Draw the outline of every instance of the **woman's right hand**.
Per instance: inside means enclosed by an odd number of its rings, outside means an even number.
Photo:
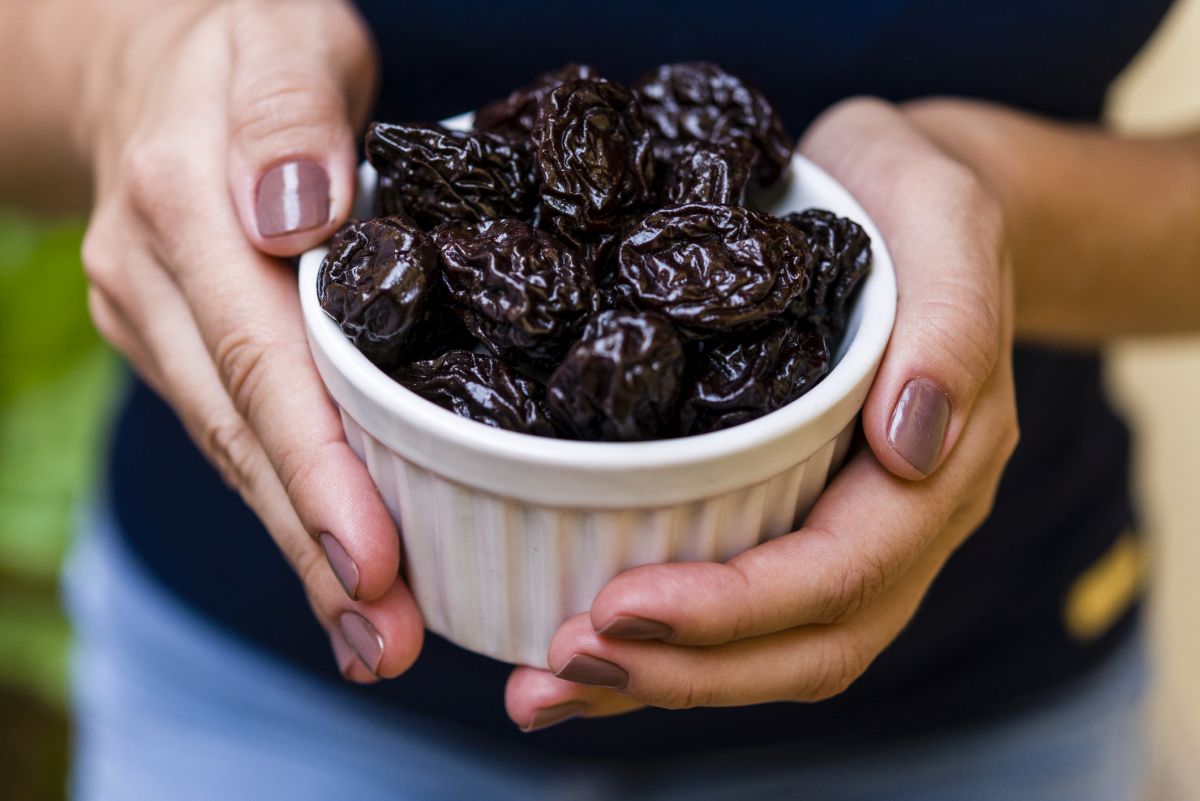
[[[410,666],[421,648],[423,625],[415,602],[399,575],[399,535],[364,466],[345,442],[342,425],[312,362],[303,328],[294,271],[283,259],[325,241],[350,212],[355,180],[355,134],[369,110],[377,69],[373,46],[362,22],[348,5],[337,0],[143,3],[127,0],[130,22],[99,42],[88,76],[80,125],[94,164],[96,199],[83,250],[94,324],[179,415],[193,439],[257,514],[304,584],[312,609],[330,637],[342,674],[359,682],[398,675]]]

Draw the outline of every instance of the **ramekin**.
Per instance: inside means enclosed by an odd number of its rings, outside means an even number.
[[[641,564],[671,561],[721,561],[766,540],[796,530],[846,452],[860,411],[889,339],[897,296],[892,261],[877,227],[854,198],[827,173],[797,154],[787,183],[755,205],[778,214],[818,206],[859,221],[872,238],[873,266],[854,305],[834,369],[811,391],[782,409],[734,428],[694,437],[638,443],[593,443],[542,438],[491,428],[442,409],[398,385],[357,351],[320,307],[315,289],[325,247],[303,254],[299,275],[301,302],[313,357],[328,391],[340,409],[347,441],[364,462],[402,534],[405,574],[430,630],[465,648],[506,662],[545,667],[549,640],[562,621],[587,609],[604,584],[622,571]],[[365,216],[376,181],[369,164],[360,173],[359,209]]]

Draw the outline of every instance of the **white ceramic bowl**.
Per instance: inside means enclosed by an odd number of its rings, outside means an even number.
[[[757,205],[777,214],[819,206],[861,222],[873,240],[873,267],[854,305],[834,369],[811,391],[782,409],[734,428],[694,437],[638,443],[595,443],[542,438],[491,428],[441,409],[397,384],[359,353],[318,305],[315,283],[326,248],[306,252],[300,262],[300,293],[312,354],[328,390],[340,409],[347,440],[367,466],[402,534],[407,578],[430,629],[461,646],[504,661],[545,667],[549,640],[560,622],[589,608],[596,593],[610,578],[635,565],[668,561],[724,560],[764,540],[795,530],[843,457],[890,333],[897,299],[892,263],[878,229],[857,202],[826,173],[797,154],[787,184]],[[360,211],[366,216],[375,173],[366,165],[360,176]]]

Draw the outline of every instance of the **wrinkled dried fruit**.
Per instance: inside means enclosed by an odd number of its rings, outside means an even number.
[[[610,310],[599,313],[588,322],[581,338],[550,376],[547,386],[547,405],[552,419],[561,430],[579,439],[629,441],[651,439],[673,433],[675,415],[685,364],[682,339],[665,320],[655,315]]]
[[[435,283],[438,264],[438,251],[432,240],[409,217],[392,216],[373,220],[348,222],[334,236],[318,276],[318,297],[322,307],[360,351],[377,364],[387,364],[399,355],[406,335],[423,314],[427,295]]]
[[[454,413],[496,428],[548,437],[555,437],[555,431],[546,413],[542,387],[496,358],[463,350],[452,350],[434,359],[414,362],[396,369],[391,374],[393,379],[420,396]]]
[[[594,310],[596,288],[590,272],[573,251],[548,234],[516,219],[475,223],[452,223],[436,228],[432,235],[442,254],[444,284],[467,328],[495,355],[527,359],[537,364],[552,365],[572,343],[587,316]]]
[[[663,314],[690,336],[698,338],[752,327],[783,313],[807,291],[810,281],[811,255],[802,232],[769,214],[743,208],[704,204],[689,204],[662,209],[645,217],[621,243],[616,288],[633,307]]]
[[[699,434],[726,428],[751,420],[780,408],[804,394],[825,376],[830,367],[830,353],[824,338],[811,326],[795,327],[788,323],[775,322],[755,333],[706,344],[694,367],[682,404],[680,415],[681,431],[686,434]]]
[[[858,223],[825,210],[810,209],[805,211],[786,215],[783,219],[803,232],[813,253],[813,281],[806,298],[807,313],[837,339],[845,329],[848,300],[870,269],[872,258],[870,238]]]
[[[704,62],[661,65],[634,84],[634,91],[640,100],[655,136],[654,149],[658,162],[669,163],[675,161],[682,147],[692,141],[718,142],[750,145],[757,154],[754,169],[760,181],[767,185],[778,179],[789,164],[792,143],[777,113],[762,93],[713,64]]]
[[[451,131],[437,127],[372,123],[366,137],[366,156],[380,175],[375,197],[376,214],[407,213],[427,230],[447,221],[456,220],[472,222],[491,219],[530,217],[536,196],[528,149],[491,133]]]
[[[728,143],[690,142],[681,149],[664,182],[661,197],[665,206],[689,203],[707,203],[736,206],[743,204],[750,177],[750,158],[743,147]]]
[[[540,75],[529,84],[516,90],[506,98],[489,103],[476,113],[474,127],[479,130],[488,131],[513,140],[523,140],[529,137],[535,123],[539,102],[551,90],[567,81],[599,78],[595,69],[587,65],[569,63],[555,70]]]
[[[650,136],[641,109],[630,91],[618,83],[601,80],[572,80],[553,89],[542,99],[532,134],[543,210],[550,224],[573,239],[613,229],[619,219],[633,208],[652,201],[654,165],[650,147]]]

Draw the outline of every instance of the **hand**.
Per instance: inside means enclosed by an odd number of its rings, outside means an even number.
[[[239,3],[181,2],[145,6],[120,37],[98,48],[85,119],[92,141],[97,193],[83,252],[91,312],[98,329],[179,414],[192,437],[257,514],[302,580],[312,608],[329,635],[343,676],[362,682],[400,674],[414,661],[422,643],[422,624],[416,604],[398,575],[400,549],[397,531],[365,468],[345,442],[341,423],[311,360],[299,308],[294,269],[278,257],[294,255],[327,239],[349,212],[355,180],[355,130],[363,121],[372,98],[377,64],[369,35],[347,4],[333,0],[282,3],[248,0]]]
[[[999,205],[971,171],[932,145],[895,106],[857,98],[834,107],[811,125],[800,150],[845,184],[878,223],[896,264],[899,300],[894,333],[861,417],[870,448],[855,454],[819,499],[801,530],[755,547],[724,564],[683,563],[635,567],[612,580],[597,595],[589,612],[568,620],[556,633],[547,655],[551,672],[522,667],[512,673],[505,696],[509,716],[522,728],[538,728],[574,715],[599,716],[623,713],[645,705],[672,708],[821,700],[844,691],[903,629],[946,559],[988,515],[1002,470],[1018,440],[1011,365],[1012,310],[1010,269]]]

